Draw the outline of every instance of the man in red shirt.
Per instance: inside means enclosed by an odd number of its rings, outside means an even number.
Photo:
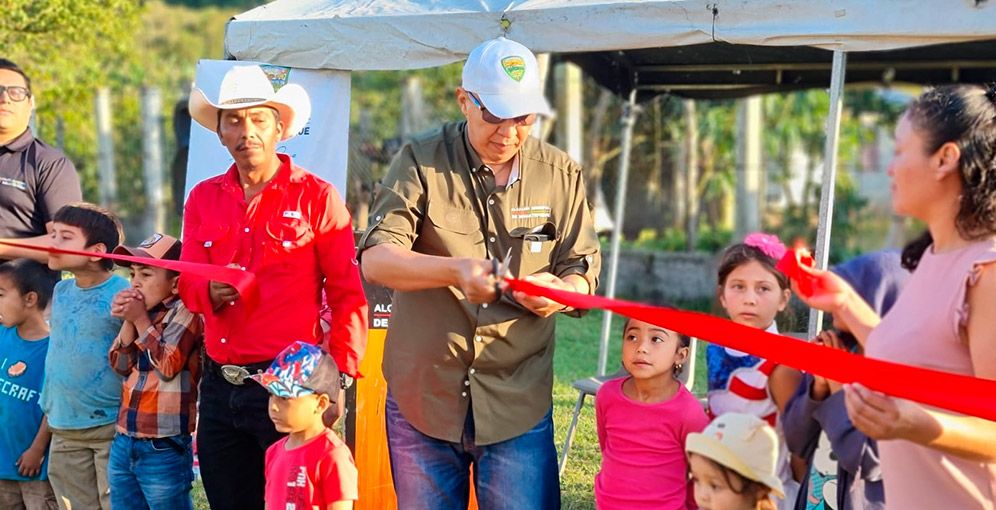
[[[355,377],[366,339],[367,309],[356,260],[349,212],[333,186],[293,164],[288,155],[275,153],[277,144],[299,132],[310,116],[310,102],[303,88],[294,84],[283,85],[278,92],[259,65],[235,66],[223,78],[216,103],[196,88],[189,102],[192,118],[207,128],[215,131],[235,161],[227,172],[199,183],[191,192],[185,205],[182,260],[237,267],[256,274],[260,299],[254,309],[231,285],[181,276],[179,283],[180,296],[191,311],[204,314],[206,358],[201,386],[197,446],[206,495],[213,509],[264,509],[264,455],[267,447],[281,437],[268,417],[268,392],[257,384],[245,384],[247,375],[264,371],[280,351],[298,339],[316,345],[322,337],[319,315],[324,289],[333,315],[326,348],[344,373]]]

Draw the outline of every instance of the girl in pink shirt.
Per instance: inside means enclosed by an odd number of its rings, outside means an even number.
[[[687,475],[688,467],[683,445],[688,434],[702,431],[708,422],[702,406],[676,377],[689,354],[689,338],[673,331],[630,318],[624,326],[622,361],[630,376],[607,381],[596,394],[596,413],[599,444],[602,452],[602,466],[595,480],[596,505],[600,510],[625,509],[683,510],[696,508]]]

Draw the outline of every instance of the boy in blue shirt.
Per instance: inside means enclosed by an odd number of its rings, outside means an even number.
[[[48,264],[51,269],[71,272],[74,277],[60,281],[55,287],[51,317],[50,347],[47,354],[41,404],[52,433],[49,466],[49,480],[62,508],[110,510],[107,471],[109,452],[120,402],[121,378],[107,363],[107,354],[122,324],[122,320],[111,316],[111,303],[116,294],[129,286],[128,281],[112,273],[113,263],[108,259],[78,255],[50,254]],[[78,203],[60,208],[53,218],[52,247],[97,252],[111,252],[123,238],[120,222],[109,212],[92,204]]]
[[[49,328],[43,314],[51,299],[55,280],[54,276],[43,264],[27,259],[18,259],[0,265],[0,365],[0,416],[4,417],[0,433],[0,508],[55,509],[56,501],[47,477],[46,455],[51,435],[38,402],[43,379],[45,359],[49,342]]]

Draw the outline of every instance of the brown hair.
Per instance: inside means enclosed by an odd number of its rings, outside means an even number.
[[[776,510],[776,505],[771,499],[772,489],[760,482],[749,479],[737,472],[703,455],[698,456],[707,461],[721,472],[726,483],[735,494],[742,495],[755,496],[756,510]]]
[[[669,328],[662,328],[677,335],[679,342],[679,348],[690,348],[690,337]],[[677,378],[683,370],[683,366],[676,364],[672,368],[674,377]],[[626,331],[633,320],[640,320],[628,317],[623,327],[623,339],[625,340]],[[655,306],[659,306],[674,307],[665,303],[655,303]]]
[[[116,216],[108,210],[93,204],[82,202],[67,204],[55,212],[52,221],[79,228],[85,237],[87,247],[99,244],[104,244],[107,253],[112,252],[120,243],[124,237],[122,225]],[[104,270],[113,270],[114,261],[103,257],[99,263]]]
[[[727,248],[724,252],[718,268],[718,286],[722,288],[731,272],[738,267],[753,260],[758,262],[768,271],[774,275],[781,289],[784,290],[789,288],[789,279],[782,273],[775,268],[777,261],[757,248],[743,243],[738,243]]]
[[[985,87],[977,85],[953,85],[930,89],[912,102],[904,114],[924,140],[926,154],[933,154],[946,143],[955,143],[960,150],[959,173],[962,185],[955,225],[962,238],[974,240],[996,234],[996,87]],[[933,240],[928,231],[905,247],[902,254],[903,267],[912,271],[918,264],[924,252]]]

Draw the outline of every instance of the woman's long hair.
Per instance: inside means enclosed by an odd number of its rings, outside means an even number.
[[[963,238],[973,240],[996,234],[996,87],[984,87],[976,85],[955,85],[935,88],[924,93],[909,106],[905,115],[925,141],[925,151],[932,155],[945,143],[954,142],[961,151],[959,166],[963,191],[959,199],[959,209],[955,219],[956,228]],[[902,254],[903,266],[911,271],[916,268],[924,252],[933,242],[929,230],[905,247]]]

